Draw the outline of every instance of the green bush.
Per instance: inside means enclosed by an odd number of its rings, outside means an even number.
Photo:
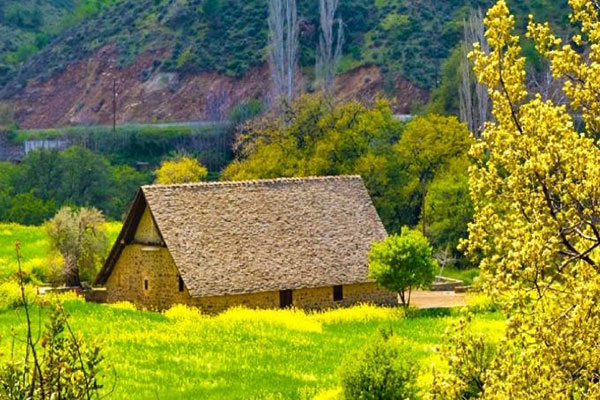
[[[471,323],[471,318],[469,314],[466,319],[462,319],[447,329],[447,344],[440,349],[443,362],[447,368],[433,371],[434,378],[430,390],[431,399],[467,399],[480,398],[484,393],[485,378],[497,354],[497,348],[489,342],[485,336],[474,332]]]
[[[411,293],[413,289],[424,288],[430,285],[434,281],[437,265],[432,256],[432,249],[427,239],[418,230],[411,230],[405,227],[402,230],[400,235],[391,235],[382,241],[373,243],[369,255],[369,276],[379,285],[393,292],[397,292],[404,306],[410,306]]]
[[[39,225],[56,213],[57,207],[55,202],[52,198],[46,201],[38,198],[31,192],[16,194],[11,200],[6,221],[11,222],[15,222],[26,225]]]
[[[418,374],[417,364],[412,360],[406,358],[407,351],[399,338],[392,333],[383,331],[379,337],[356,354],[350,356],[341,369],[341,376],[343,392],[346,400],[381,400],[414,399],[420,398],[416,381]]]

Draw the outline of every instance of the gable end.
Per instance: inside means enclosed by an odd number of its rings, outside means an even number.
[[[130,208],[123,226],[104,264],[95,281],[95,285],[104,285],[107,281],[115,266],[125,246],[134,243],[141,243],[159,246],[166,247],[163,237],[146,200],[142,190],[138,190]],[[143,225],[149,225],[143,227],[147,234],[136,235],[140,226],[140,222],[144,221],[144,217],[148,218]]]

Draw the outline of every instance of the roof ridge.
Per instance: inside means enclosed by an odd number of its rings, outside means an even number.
[[[269,179],[244,180],[238,181],[224,181],[202,182],[175,184],[157,184],[143,185],[141,189],[176,188],[211,187],[229,187],[252,186],[257,186],[281,183],[300,183],[326,181],[337,181],[362,179],[360,175],[337,175],[333,176],[318,176],[296,177],[273,178]]]

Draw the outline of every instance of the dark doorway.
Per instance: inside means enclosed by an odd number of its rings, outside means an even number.
[[[292,290],[281,290],[280,293],[280,308],[287,308],[292,307],[293,303],[293,297]]]
[[[333,300],[335,301],[339,301],[343,300],[343,286],[341,285],[335,285],[337,286],[333,286]]]

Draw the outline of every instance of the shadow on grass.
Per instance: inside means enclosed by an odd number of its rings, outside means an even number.
[[[411,308],[407,308],[405,316],[410,319],[413,318],[436,318],[447,317],[455,315],[459,312],[457,309],[451,308],[431,308],[423,309]]]

